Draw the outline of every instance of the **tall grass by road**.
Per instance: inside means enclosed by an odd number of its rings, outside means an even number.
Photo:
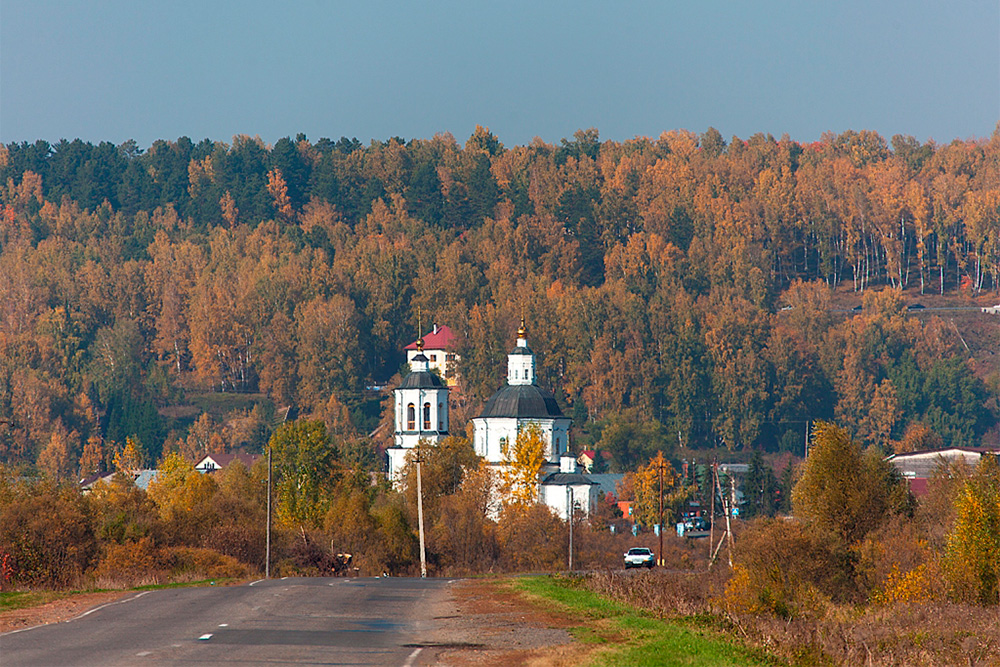
[[[780,665],[782,661],[758,649],[743,646],[725,635],[709,616],[694,616],[673,620],[658,619],[648,612],[600,596],[585,588],[579,579],[556,576],[536,576],[516,580],[514,586],[532,596],[540,599],[579,619],[580,625],[570,630],[578,641],[595,645],[591,665],[613,667],[634,666],[705,666]]]

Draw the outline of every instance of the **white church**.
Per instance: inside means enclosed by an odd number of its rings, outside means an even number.
[[[565,521],[571,503],[588,517],[597,505],[598,484],[577,469],[576,457],[572,453],[569,440],[570,419],[563,415],[553,395],[537,386],[534,354],[528,346],[525,327],[522,319],[515,348],[508,354],[507,381],[486,403],[480,415],[473,419],[473,445],[475,452],[499,473],[508,464],[503,453],[507,443],[513,443],[521,429],[533,423],[538,426],[546,443],[545,460],[538,480],[538,498]],[[428,360],[422,353],[422,341],[418,341],[418,354],[411,358],[411,371],[395,391],[395,445],[388,449],[390,478],[395,485],[399,483],[407,452],[421,441],[436,443],[448,435],[448,386],[428,368]]]

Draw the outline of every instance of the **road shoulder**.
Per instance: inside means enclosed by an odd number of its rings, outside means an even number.
[[[457,581],[451,588],[451,601],[436,619],[435,642],[439,648],[436,665],[469,665],[498,666],[502,665],[575,666],[581,664],[594,647],[575,642],[569,630],[580,625],[580,619],[544,608],[513,588],[508,578],[483,578]]]
[[[0,634],[32,627],[70,620],[97,606],[112,602],[134,593],[133,591],[104,591],[100,592],[74,593],[62,598],[40,605],[9,610],[0,612]]]

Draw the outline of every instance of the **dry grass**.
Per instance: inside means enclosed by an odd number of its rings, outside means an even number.
[[[884,665],[1000,665],[1000,609],[939,602],[909,603],[865,607],[827,603],[817,615],[784,619],[768,614],[736,614],[724,611],[720,600],[730,574],[726,565],[719,565],[713,571],[700,574],[659,570],[634,576],[611,572],[594,573],[584,578],[587,587],[603,596],[648,610],[665,617],[707,616],[751,643],[790,660],[791,664]]]

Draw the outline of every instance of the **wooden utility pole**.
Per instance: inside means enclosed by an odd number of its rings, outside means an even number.
[[[713,461],[711,465],[712,475],[710,498],[710,515],[709,519],[710,523],[710,536],[708,554],[711,562],[714,540],[714,519],[715,491],[717,471],[717,462]]]
[[[659,501],[659,548],[657,558],[660,565],[663,565],[663,534],[664,530],[663,519],[663,469],[664,463],[662,459],[662,450],[658,459],[658,463]]]
[[[422,454],[419,447],[416,450],[417,493],[419,537],[420,558],[421,570],[421,577],[426,579],[427,575],[425,545],[424,522],[422,504],[422,479],[421,474]]]

